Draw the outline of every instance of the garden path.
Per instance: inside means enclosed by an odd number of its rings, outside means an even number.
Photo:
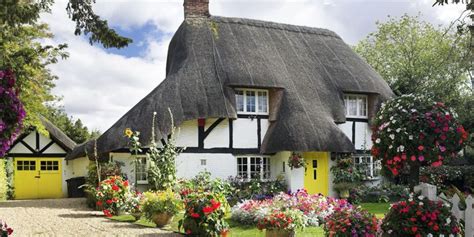
[[[86,207],[85,199],[81,198],[72,198],[70,199],[55,199],[33,200],[20,200],[0,202],[0,219],[4,220],[8,225],[14,229],[13,236],[56,236],[60,237],[73,236],[141,236],[145,237],[158,236],[182,236],[177,234],[154,228],[149,228],[143,227],[129,223],[112,221],[104,217],[101,212],[91,210]]]

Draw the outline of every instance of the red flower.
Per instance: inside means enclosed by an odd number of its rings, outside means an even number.
[[[439,230],[439,226],[438,225],[434,225],[433,228],[434,231],[438,231]]]
[[[129,186],[129,184],[128,180],[127,180],[123,182],[123,184],[125,187]]]
[[[103,209],[103,213],[108,217],[112,217],[112,215],[109,210],[105,209],[104,211]]]
[[[117,191],[119,191],[120,188],[116,185],[113,185],[112,188],[112,190]]]
[[[219,208],[221,204],[221,203],[213,199],[210,201],[212,205],[212,207],[214,210]]]
[[[420,145],[419,144],[418,149],[419,151],[423,151],[424,150],[424,146]]]
[[[213,212],[214,211],[213,207],[207,206],[203,208],[203,212],[205,215],[209,215],[208,214]]]
[[[97,201],[96,204],[97,206],[101,207],[103,204],[103,202],[101,201]]]
[[[198,218],[201,216],[197,213],[191,213],[190,216],[194,218]]]
[[[417,232],[418,228],[416,226],[412,226],[414,227],[411,227],[412,232],[415,232],[413,233]]]
[[[107,202],[106,203],[109,205],[113,203],[113,200],[109,199],[105,201]]]
[[[188,229],[187,231],[186,229],[186,234],[189,235],[193,232],[192,231]]]

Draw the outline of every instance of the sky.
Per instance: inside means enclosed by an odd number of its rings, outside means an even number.
[[[90,45],[86,36],[74,36],[74,22],[69,20],[65,9],[67,0],[56,0],[51,13],[41,15],[42,21],[49,24],[55,37],[45,42],[52,44],[67,43],[70,57],[49,67],[53,73],[59,77],[52,93],[63,98],[59,104],[63,106],[68,114],[80,120],[91,129],[97,129],[104,132],[162,81],[165,77],[166,59],[169,41],[183,20],[183,0],[98,0],[94,7],[95,12],[108,21],[111,27],[123,35],[133,39],[133,43],[124,49],[105,49],[98,44]],[[421,14],[421,18],[436,25],[447,25],[464,11],[464,5],[432,6],[435,0],[259,0],[210,0],[210,15],[247,18],[291,24],[325,28],[333,31],[340,35],[347,44],[354,45],[376,29],[376,21],[385,22],[389,16],[398,17],[404,14],[413,15]]]

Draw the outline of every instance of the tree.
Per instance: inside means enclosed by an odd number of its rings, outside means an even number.
[[[46,107],[48,111],[45,115],[48,119],[60,129],[74,141],[79,144],[91,139],[98,137],[100,135],[100,131],[96,130],[89,131],[87,127],[83,125],[82,121],[79,119],[76,120],[72,117],[67,115],[63,108],[59,108],[51,106]]]
[[[65,59],[69,55],[65,52],[66,44],[62,44],[55,46],[39,43],[43,40],[54,36],[49,31],[47,24],[38,24],[40,13],[49,12],[54,0],[8,0],[0,2],[0,70],[9,70],[13,72],[17,80],[16,87],[20,95],[20,99],[26,111],[26,117],[24,123],[25,127],[35,126],[40,132],[46,133],[38,115],[47,113],[46,103],[57,100],[50,91],[55,87],[54,80],[58,78],[51,73],[47,66],[57,62],[59,58]],[[85,34],[89,36],[89,43],[100,42],[105,48],[114,47],[120,48],[127,46],[132,39],[124,38],[108,27],[107,21],[103,20],[92,11],[93,0],[70,0],[66,9],[71,19],[76,22],[75,35]]]
[[[458,152],[463,148],[468,139],[468,135],[463,126],[459,124],[454,114],[442,103],[434,101],[425,96],[403,95],[384,104],[377,114],[374,120],[373,132],[372,136],[373,146],[371,152],[374,157],[382,160],[384,167],[390,171],[393,176],[405,176],[412,187],[418,183],[420,166],[430,166],[437,167],[441,166],[444,162],[457,157]]]

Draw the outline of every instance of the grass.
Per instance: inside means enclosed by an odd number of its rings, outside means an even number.
[[[245,226],[233,221],[229,217],[227,220],[230,226],[230,236],[234,237],[256,237],[265,236],[264,232],[259,230],[254,226]],[[359,205],[379,218],[383,218],[388,211],[390,204],[388,203],[363,203]],[[134,217],[130,215],[124,215],[120,216],[116,216],[109,218],[116,221],[125,222],[130,222],[144,227],[151,228],[156,228],[155,224],[143,218],[137,221],[136,222]],[[309,227],[297,232],[297,236],[307,237],[314,236],[324,236],[324,232],[322,227]],[[178,229],[178,223],[181,218],[175,218],[183,216],[179,214],[174,218],[171,224],[162,229],[181,233]]]

